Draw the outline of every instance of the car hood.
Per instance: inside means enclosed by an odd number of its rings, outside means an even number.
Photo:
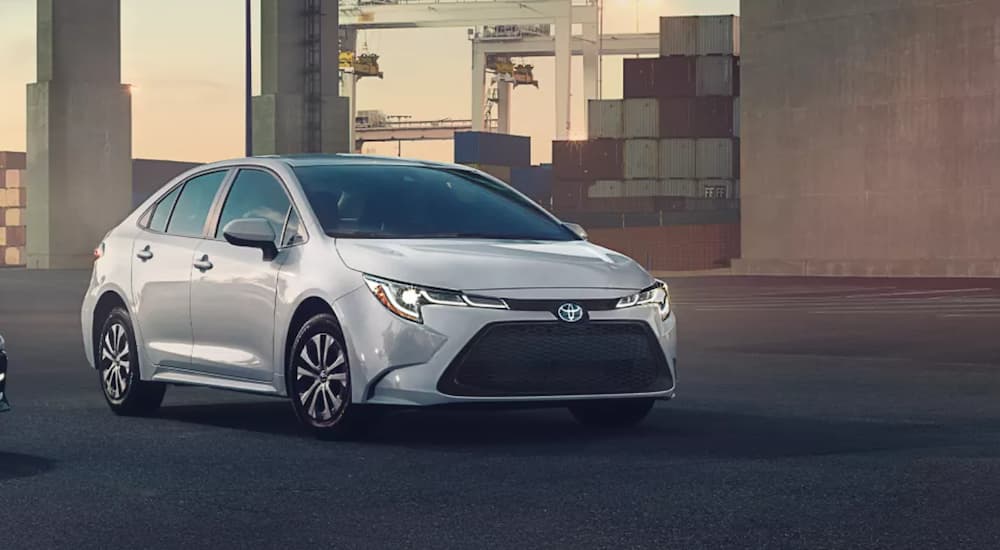
[[[566,242],[462,239],[409,239],[403,240],[337,239],[334,244],[345,264],[352,269],[393,280],[426,286],[464,291],[479,290],[543,288],[589,288],[639,290],[653,283],[652,277],[640,266],[628,257],[585,241],[570,241]]]

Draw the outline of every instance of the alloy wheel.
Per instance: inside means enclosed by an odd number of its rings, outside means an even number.
[[[102,377],[106,394],[112,401],[121,401],[128,392],[131,372],[131,361],[128,336],[125,327],[120,323],[114,323],[109,326],[102,340],[101,355],[102,365]]]
[[[349,373],[344,352],[337,340],[332,334],[322,332],[312,336],[302,347],[295,359],[296,378],[295,389],[303,409],[313,422],[320,424],[326,424],[337,419],[342,412],[349,399]]]

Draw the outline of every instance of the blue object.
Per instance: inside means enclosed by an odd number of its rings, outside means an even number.
[[[495,165],[513,167],[526,167],[531,165],[531,154],[530,137],[486,132],[455,132],[454,147],[455,162],[462,164],[476,164]]]
[[[511,186],[528,196],[535,197],[551,196],[552,186],[552,169],[551,165],[541,165],[539,166],[533,166],[513,168],[511,172]]]

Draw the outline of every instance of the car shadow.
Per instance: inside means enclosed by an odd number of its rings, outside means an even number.
[[[54,462],[46,458],[30,455],[14,453],[9,453],[0,451],[0,482],[13,479],[29,477],[41,474],[53,469]]]
[[[505,455],[544,455],[589,454],[638,456],[658,453],[678,457],[747,458],[771,458],[858,454],[932,448],[954,444],[962,436],[953,429],[936,424],[904,422],[871,422],[853,419],[822,419],[689,409],[664,404],[656,407],[644,424],[625,430],[592,430],[577,424],[564,409],[551,409],[507,411],[405,409],[385,413],[361,443],[381,447],[433,450],[443,452],[492,451]],[[162,419],[276,435],[310,438],[309,434],[299,427],[287,403],[278,401],[163,407]]]

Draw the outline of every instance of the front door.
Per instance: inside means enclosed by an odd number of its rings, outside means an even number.
[[[263,218],[272,225],[278,247],[291,204],[281,182],[269,172],[257,169],[240,169],[233,181],[221,210],[213,239],[203,241],[195,253],[191,295],[191,314],[194,342],[192,353],[193,367],[198,371],[230,378],[270,382],[275,375],[274,344],[274,320],[278,275],[285,253],[280,252],[275,259],[265,258],[260,249],[233,246],[224,240],[223,230],[230,221],[243,218]]]

